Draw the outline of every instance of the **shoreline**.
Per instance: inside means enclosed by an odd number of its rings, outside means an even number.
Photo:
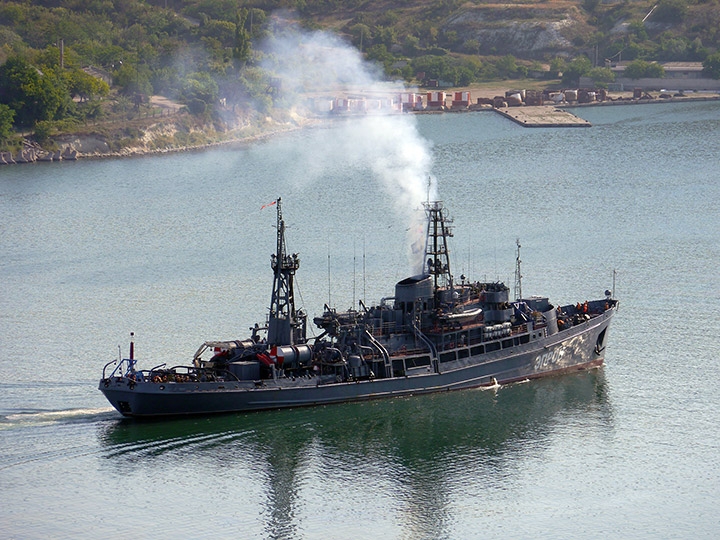
[[[82,160],[95,160],[129,158],[136,158],[156,155],[171,154],[185,152],[197,152],[216,147],[249,144],[285,134],[308,128],[313,126],[310,124],[305,125],[270,131],[264,133],[242,137],[238,137],[195,145],[155,149],[119,151],[115,152],[82,154]]]
[[[62,161],[79,161],[145,157],[155,155],[171,154],[183,152],[197,152],[216,147],[249,144],[314,126],[319,122],[313,119],[309,119],[301,125],[286,126],[276,129],[270,129],[264,132],[242,137],[235,137],[194,145],[148,149],[144,149],[137,147],[127,147],[123,150],[108,152],[89,152],[85,153],[74,150],[70,144],[64,145],[64,149],[58,152],[62,153],[68,149],[72,149],[73,156],[61,159],[44,159],[39,157],[41,152],[53,155],[53,151],[45,151],[36,146],[31,147],[36,153],[36,159],[28,160],[21,160],[10,162],[0,160],[0,165],[19,165],[39,163],[58,163]],[[73,136],[79,139],[84,136],[76,134],[66,134],[66,136]],[[16,156],[20,156],[29,150],[21,150]],[[7,156],[10,152],[0,153],[0,156]]]
[[[258,134],[241,137],[237,137],[195,145],[149,149],[139,149],[135,147],[130,147],[119,151],[99,153],[82,153],[75,151],[75,155],[71,158],[52,160],[39,158],[35,160],[7,162],[0,159],[0,165],[16,165],[40,162],[54,162],[65,161],[114,159],[179,153],[184,152],[197,152],[213,148],[236,145],[244,145],[269,139],[273,137],[294,132],[300,130],[319,126],[332,119],[363,117],[367,115],[348,114],[317,116],[306,118],[304,122],[295,126],[269,130]],[[551,109],[568,109],[579,108],[676,103],[686,103],[720,101],[720,95],[701,96],[693,95],[691,96],[643,99],[636,99],[620,97],[604,101],[596,101],[588,103],[556,103],[540,105]],[[426,114],[465,113],[489,111],[498,112],[493,106],[470,105],[466,108],[458,109],[406,111],[412,114]],[[519,110],[529,106],[523,104],[512,108]],[[65,149],[72,147],[68,144]],[[2,155],[11,154],[7,152]]]

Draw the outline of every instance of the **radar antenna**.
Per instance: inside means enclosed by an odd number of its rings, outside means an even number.
[[[271,255],[271,267],[274,273],[274,277],[268,324],[268,333],[267,338],[269,346],[288,345],[305,342],[306,324],[306,315],[301,311],[296,312],[295,308],[293,283],[295,273],[299,267],[299,259],[298,254],[286,255],[284,234],[285,228],[281,207],[281,198],[277,198],[277,252]]]

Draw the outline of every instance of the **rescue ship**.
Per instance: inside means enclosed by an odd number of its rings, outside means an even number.
[[[515,299],[511,300],[509,287],[501,282],[472,281],[461,275],[458,283],[451,272],[448,240],[452,235],[452,221],[440,200],[423,204],[427,220],[423,272],[397,282],[394,295],[369,308],[359,301],[359,306],[342,312],[328,307],[313,321],[323,332],[317,337],[307,338],[307,315],[295,306],[294,277],[301,263],[297,253],[287,254],[281,200],[277,198],[277,245],[271,259],[273,282],[269,314],[264,324],[256,324],[248,339],[205,341],[187,364],[139,369],[131,340],[129,358],[114,360],[105,365],[98,388],[121,414],[132,418],[207,414],[320,405],[499,385],[601,366],[604,361],[610,322],[619,305],[612,292],[605,290],[605,298],[560,306],[553,305],[546,296],[522,297],[519,244],[516,263]]]

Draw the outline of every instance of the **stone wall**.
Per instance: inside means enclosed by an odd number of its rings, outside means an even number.
[[[720,91],[720,80],[705,78],[695,78],[691,79],[677,78],[643,78],[639,79],[621,78],[617,78],[615,84],[622,84],[625,91],[631,91],[635,88],[641,88],[644,90],[659,90],[663,89],[675,91],[683,90],[688,91],[692,90],[699,91]],[[579,86],[582,88],[593,88],[595,85],[591,78],[585,77],[581,77]]]

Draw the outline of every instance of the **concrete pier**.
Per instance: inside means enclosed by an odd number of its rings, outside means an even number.
[[[558,109],[552,106],[522,106],[524,107],[501,108],[495,109],[496,112],[524,127],[592,127],[591,123],[565,110]]]

